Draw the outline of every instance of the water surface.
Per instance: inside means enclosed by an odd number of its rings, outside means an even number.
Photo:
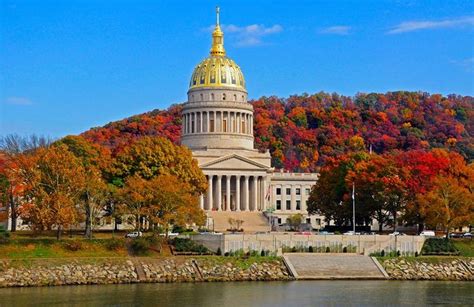
[[[20,288],[0,289],[0,306],[176,306],[180,307],[187,306],[314,306],[328,305],[337,306],[343,305],[362,306],[372,305],[383,306],[415,306],[440,304],[473,306],[474,302],[474,282],[441,282],[419,281],[292,281],[290,282],[245,282],[199,283],[149,284],[79,286]]]

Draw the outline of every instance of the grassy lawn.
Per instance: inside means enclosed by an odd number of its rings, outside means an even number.
[[[128,254],[124,243],[123,246],[113,250],[109,249],[106,240],[65,239],[60,241],[58,241],[51,239],[16,239],[7,244],[0,244],[0,258],[9,259],[58,258],[85,257],[126,257]]]
[[[455,239],[453,240],[455,247],[459,250],[461,254],[459,255],[466,257],[474,257],[474,240],[472,239]]]

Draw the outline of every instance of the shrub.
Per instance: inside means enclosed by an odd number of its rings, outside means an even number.
[[[82,242],[77,240],[73,240],[69,241],[63,243],[64,248],[70,251],[77,251],[82,249]]]
[[[260,256],[264,257],[265,255],[265,251],[263,250],[261,250]]]
[[[226,257],[230,256],[230,253],[229,252],[225,252],[224,255]]]
[[[206,247],[191,240],[186,238],[174,238],[171,243],[174,245],[176,251],[179,252],[193,252],[202,254],[204,253],[208,253],[209,251]]]
[[[451,240],[444,238],[427,238],[423,246],[421,253],[424,255],[426,255],[459,254],[459,252],[452,242]]]
[[[6,231],[3,226],[0,226],[0,244],[5,244],[9,243],[10,236],[9,232]]]
[[[342,251],[343,253],[347,253],[347,248],[348,247],[344,246]]]
[[[219,246],[216,252],[217,255],[221,256],[222,254],[221,248]]]
[[[380,253],[380,256],[383,257],[385,256],[385,252],[383,249]]]
[[[418,251],[415,251],[415,257],[418,257],[419,256]]]
[[[314,251],[313,252],[313,247],[311,246],[309,246],[308,251],[309,253],[313,253]]]
[[[115,238],[113,238],[111,239],[106,241],[105,244],[106,249],[111,251],[115,251],[119,249],[124,246],[124,244],[123,240]]]
[[[326,253],[330,253],[330,247],[326,247],[325,253],[326,251]]]
[[[137,238],[131,241],[130,246],[130,248],[135,255],[142,255],[147,253],[150,247],[150,245],[149,240],[143,237],[139,237],[141,238]]]
[[[397,257],[400,257],[401,253],[399,249],[397,252]]]
[[[294,252],[298,252],[297,251],[296,247],[292,247],[291,252],[296,253]]]

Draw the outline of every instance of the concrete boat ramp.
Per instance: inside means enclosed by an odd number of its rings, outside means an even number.
[[[289,253],[282,255],[287,267],[294,277],[299,280],[317,280],[340,279],[388,279],[388,275],[375,258],[367,256],[355,254],[343,254],[339,253],[335,254],[297,253]]]

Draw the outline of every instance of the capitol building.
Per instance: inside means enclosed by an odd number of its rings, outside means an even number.
[[[254,148],[253,106],[247,102],[248,96],[245,79],[240,67],[227,55],[224,46],[224,35],[219,22],[219,12],[217,8],[217,17],[215,29],[212,33],[212,44],[209,56],[197,65],[192,74],[187,95],[188,99],[183,108],[182,117],[183,122],[181,143],[190,149],[208,181],[208,190],[200,199],[201,208],[205,211],[219,230],[228,228],[228,218],[244,219],[243,228],[251,227],[252,221],[265,220],[270,217],[275,225],[285,223],[288,216],[299,213],[304,216],[303,222],[311,224],[313,228],[323,228],[324,219],[320,216],[308,216],[306,206],[310,191],[317,179],[317,174],[305,173],[291,173],[273,170],[269,151],[260,152]]]

